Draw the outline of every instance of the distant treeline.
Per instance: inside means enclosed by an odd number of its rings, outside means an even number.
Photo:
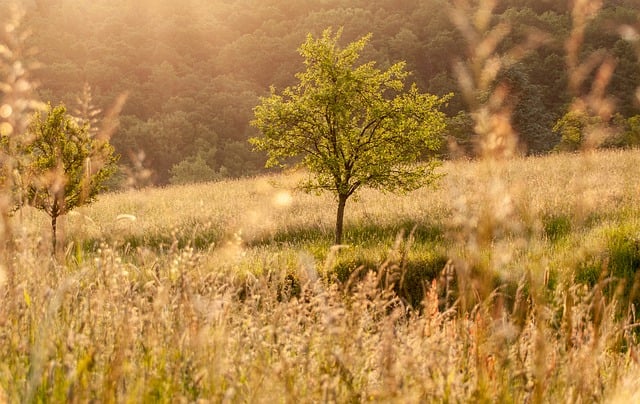
[[[156,172],[155,184],[169,183],[172,175],[188,176],[190,171],[206,179],[248,175],[260,171],[265,157],[251,151],[247,139],[256,133],[249,125],[258,97],[267,94],[270,85],[280,89],[295,82],[295,73],[305,68],[296,50],[309,32],[318,35],[327,27],[344,27],[343,39],[346,43],[372,31],[373,39],[364,53],[383,67],[403,59],[420,89],[436,94],[456,93],[445,111],[451,118],[451,132],[461,143],[468,142],[470,123],[452,68],[453,61],[466,59],[469,53],[462,37],[450,20],[450,0],[51,0],[24,0],[28,10],[25,25],[32,32],[28,42],[37,49],[42,68],[35,72],[41,98],[54,104],[63,101],[72,111],[87,82],[92,87],[95,108],[107,109],[119,93],[128,92],[129,96],[121,117],[121,128],[112,141],[124,164],[131,164],[129,156],[145,153],[144,165]],[[559,142],[559,135],[551,131],[556,121],[565,114],[571,101],[565,64],[565,43],[572,26],[568,0],[503,0],[493,12],[496,23],[507,22],[513,28],[501,46],[508,48],[521,41],[532,28],[547,33],[551,39],[499,76],[508,82],[513,106],[513,126],[518,132],[527,153],[545,153]],[[617,28],[624,24],[638,25],[638,1],[609,0],[587,27],[582,51],[585,56],[604,48],[616,59],[616,70],[607,89],[617,101],[617,109],[625,119],[640,113],[634,94],[640,85],[640,65],[632,44],[622,39]]]

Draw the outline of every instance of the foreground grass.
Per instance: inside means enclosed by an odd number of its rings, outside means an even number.
[[[46,220],[37,212],[26,210],[14,217],[15,253],[0,269],[0,401],[131,401],[294,402],[566,401],[577,402],[634,399],[638,372],[633,283],[640,260],[639,190],[636,170],[639,151],[619,151],[582,155],[558,155],[499,163],[447,162],[440,187],[397,196],[368,190],[347,207],[346,239],[350,245],[331,249],[335,202],[329,197],[295,193],[296,174],[113,194],[67,218],[64,233],[68,242],[65,257],[49,258]]]

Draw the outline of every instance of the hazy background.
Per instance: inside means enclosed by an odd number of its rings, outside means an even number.
[[[111,139],[124,165],[131,165],[134,154],[141,161],[140,150],[146,154],[141,164],[153,171],[152,184],[169,183],[174,165],[183,163],[182,169],[193,171],[204,180],[251,175],[261,170],[265,156],[252,152],[246,140],[256,132],[248,125],[259,96],[267,94],[270,84],[280,89],[295,83],[295,73],[303,69],[297,49],[309,32],[317,35],[328,26],[344,28],[344,43],[373,32],[373,38],[363,58],[376,60],[382,68],[403,59],[420,89],[437,94],[456,93],[446,111],[450,118],[450,134],[463,146],[468,146],[472,126],[451,68],[453,61],[467,58],[465,45],[450,19],[447,0],[44,0],[24,0],[28,13],[24,24],[31,32],[28,44],[37,49],[42,68],[35,72],[41,99],[56,104],[61,101],[73,110],[86,82],[92,87],[92,105],[105,111],[120,92],[129,92],[118,133]],[[513,124],[520,136],[521,149],[529,153],[542,153],[554,148],[560,137],[551,131],[554,124],[566,111],[571,98],[567,91],[564,44],[572,26],[566,1],[504,0],[494,12],[496,22],[508,22],[513,29],[502,45],[507,50],[534,29],[549,34],[549,41],[500,76],[509,85]],[[603,47],[616,58],[616,70],[608,89],[617,100],[617,109],[626,119],[640,112],[633,96],[640,83],[640,67],[631,45],[620,37],[617,26],[638,23],[638,1],[606,1],[602,12],[589,24],[582,50],[586,56]]]

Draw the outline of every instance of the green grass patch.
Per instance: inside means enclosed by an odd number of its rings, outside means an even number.
[[[627,221],[622,223],[615,223],[604,228],[600,233],[602,239],[601,250],[592,252],[577,265],[574,278],[576,282],[585,284],[592,287],[602,282],[606,296],[618,298],[622,307],[625,308],[632,303],[636,308],[640,308],[640,298],[636,290],[638,286],[638,277],[640,266],[640,228],[636,222]]]
[[[347,284],[361,279],[367,272],[372,271],[378,275],[381,288],[391,287],[397,295],[414,308],[419,308],[424,298],[427,287],[433,279],[437,278],[448,261],[448,257],[442,252],[442,248],[434,244],[428,244],[421,242],[414,242],[402,245],[398,249],[390,245],[385,253],[378,249],[357,247],[340,250],[331,264],[329,276],[342,284]]]
[[[573,227],[571,218],[565,214],[551,214],[543,218],[544,236],[552,242],[557,242],[567,237],[571,232]]]

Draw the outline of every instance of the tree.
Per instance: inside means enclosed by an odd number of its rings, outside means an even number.
[[[171,168],[169,182],[172,184],[190,184],[217,180],[221,179],[221,175],[209,166],[201,154],[199,154],[190,157],[175,165]]]
[[[293,165],[305,167],[311,176],[302,185],[305,190],[326,190],[334,193],[338,200],[335,234],[335,244],[342,243],[344,211],[347,200],[363,186],[391,191],[396,190],[412,190],[434,179],[437,161],[434,157],[422,164],[415,164],[418,159],[439,148],[445,127],[445,115],[437,109],[449,98],[420,93],[414,84],[406,91],[404,82],[408,75],[403,61],[393,65],[384,71],[377,69],[374,62],[354,66],[369,39],[368,35],[342,48],[338,45],[341,29],[334,36],[329,28],[317,39],[309,34],[299,49],[307,70],[297,74],[298,84],[284,89],[281,95],[272,87],[270,95],[260,99],[260,103],[254,110],[255,118],[251,123],[261,131],[263,136],[250,139],[255,149],[268,152],[267,167]]]
[[[640,115],[636,115],[629,118],[625,121],[623,134],[620,142],[621,146],[630,147],[637,147],[640,143]]]
[[[87,124],[80,126],[74,118],[67,114],[66,109],[62,104],[54,108],[49,105],[45,114],[36,111],[28,128],[32,141],[20,152],[27,156],[27,166],[23,167],[25,190],[23,202],[45,212],[51,218],[53,251],[56,250],[57,218],[78,207],[93,202],[99,192],[104,189],[104,183],[116,170],[117,157],[113,153],[113,148],[107,141],[90,136]]]
[[[585,111],[578,109],[571,110],[561,117],[555,124],[552,131],[561,137],[560,142],[556,145],[555,150],[560,151],[578,151],[585,143],[586,132],[602,125],[602,119],[597,116],[588,115]]]

